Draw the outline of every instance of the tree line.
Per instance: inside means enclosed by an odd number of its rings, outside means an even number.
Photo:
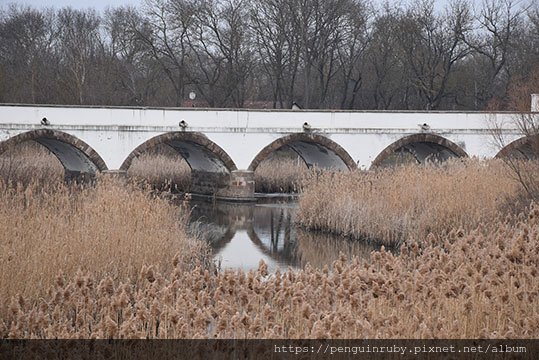
[[[147,0],[142,6],[109,8],[100,14],[93,9],[79,10],[68,7],[57,9],[38,9],[14,4],[0,9],[0,102],[99,105],[245,107],[290,108],[294,102],[305,108],[405,110],[460,110],[509,109],[512,105],[510,90],[539,72],[539,6],[503,0],[486,0],[474,9],[466,0],[451,0],[442,11],[429,0],[414,0],[405,5],[373,5],[366,0]],[[539,93],[538,84],[531,84],[531,89]],[[196,100],[189,99],[189,93],[196,93]]]

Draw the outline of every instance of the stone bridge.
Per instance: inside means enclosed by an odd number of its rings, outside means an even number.
[[[390,111],[269,110],[115,107],[0,104],[0,154],[16,144],[27,141],[35,141],[49,149],[64,166],[67,176],[88,175],[106,171],[124,172],[129,168],[133,160],[147,150],[160,144],[168,145],[187,161],[192,171],[194,192],[225,198],[248,200],[254,197],[253,173],[259,164],[277,150],[286,148],[294,151],[310,166],[342,170],[365,169],[383,165],[396,155],[407,154],[420,163],[433,159],[442,161],[450,158],[475,156],[481,158],[516,155],[530,157],[535,139],[524,137],[515,122],[524,116],[539,120],[538,113],[517,114],[513,113]]]

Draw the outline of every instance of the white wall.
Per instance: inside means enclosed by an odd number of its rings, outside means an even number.
[[[238,110],[134,108],[0,105],[0,142],[22,132],[43,128],[40,122],[45,116],[51,124],[48,128],[69,133],[90,145],[105,161],[109,169],[118,169],[127,156],[139,145],[157,135],[173,131],[180,131],[179,122],[184,119],[188,125],[187,131],[202,132],[228,153],[239,169],[246,169],[259,151],[276,139],[291,133],[303,132],[302,123],[309,122],[313,132],[327,136],[343,147],[362,168],[368,168],[374,159],[383,149],[404,136],[421,132],[419,124],[427,123],[430,127],[430,132],[440,135],[460,145],[471,156],[492,157],[500,150],[493,145],[493,138],[489,129],[494,122],[503,128],[508,142],[520,136],[512,121],[514,114],[505,113],[491,114],[482,113],[436,112],[303,111]]]

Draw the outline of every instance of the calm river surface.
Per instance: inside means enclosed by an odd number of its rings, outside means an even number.
[[[308,262],[314,267],[322,267],[335,261],[341,252],[350,257],[356,255],[367,259],[371,251],[376,248],[372,245],[336,236],[303,230],[294,224],[294,217],[296,206],[296,202],[264,203],[259,202],[255,204],[212,203],[200,201],[192,201],[191,228],[200,233],[210,244],[214,252],[215,259],[220,263],[223,269],[230,268],[248,270],[257,268],[261,258],[265,261],[270,271],[274,271],[278,268],[284,270],[290,267],[295,268],[303,268]]]

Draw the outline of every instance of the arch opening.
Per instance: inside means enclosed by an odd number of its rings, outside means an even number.
[[[36,143],[40,144],[58,159],[64,169],[64,179],[68,181],[89,179],[94,177],[97,172],[107,170],[107,166],[101,157],[87,144],[81,140],[67,133],[49,129],[42,129],[31,131],[16,135],[0,143],[0,154],[7,152],[16,152],[19,145]]]
[[[136,148],[124,161],[120,169],[128,172],[133,164],[149,154],[161,155],[160,161],[155,157],[148,156],[145,160],[150,168],[150,172],[156,173],[165,178],[151,180],[153,184],[173,181],[183,177],[180,184],[176,183],[172,184],[174,190],[185,192],[193,192],[198,194],[215,195],[219,190],[227,187],[230,181],[231,172],[237,169],[235,164],[225,151],[201,133],[181,132],[172,132],[153,137]],[[155,167],[176,167],[184,174],[175,174]],[[187,170],[178,162],[182,161],[188,166]],[[155,149],[160,149],[156,153]]]
[[[285,151],[288,149],[296,153],[305,163],[309,168],[316,167],[324,169],[343,170],[350,170],[355,169],[357,165],[346,151],[339,145],[325,136],[314,134],[310,134],[298,133],[285,136],[276,140],[260,151],[250,164],[249,170],[255,171],[259,165],[277,151]]]
[[[165,145],[171,148],[187,162],[193,171],[200,171],[222,173],[228,173],[237,169],[235,164],[226,152],[216,144],[200,133],[180,132],[172,132],[153,137],[136,148],[124,161],[119,169],[127,171],[135,158],[159,145]]]
[[[504,147],[496,154],[495,158],[511,158],[523,160],[535,160],[539,158],[539,134],[534,134],[536,135],[525,136],[514,141],[510,143]]]
[[[467,153],[458,145],[445,138],[434,134],[414,134],[405,137],[395,142],[384,149],[375,159],[372,163],[373,167],[391,166],[409,163],[420,164],[428,162],[443,162],[453,158],[468,157]]]

